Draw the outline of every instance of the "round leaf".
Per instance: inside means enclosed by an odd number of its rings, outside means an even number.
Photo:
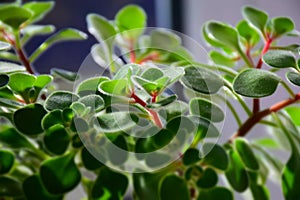
[[[160,50],[167,51],[173,51],[181,44],[181,40],[180,37],[173,33],[164,29],[156,29],[158,30],[153,30],[150,35],[151,39],[151,48],[156,48]]]
[[[103,163],[102,163],[98,160],[85,148],[83,148],[81,153],[81,157],[84,167],[89,170],[94,170],[98,169],[103,166]]]
[[[160,193],[160,199],[163,200],[171,200],[169,199],[176,200],[189,200],[190,198],[188,187],[186,181],[181,178],[175,175],[167,175],[163,180],[161,184]]]
[[[15,197],[15,198],[23,196],[22,184],[16,180],[15,179],[3,176],[1,176],[0,179],[0,197]]]
[[[0,143],[7,147],[15,149],[24,148],[33,149],[34,147],[32,143],[24,136],[17,131],[16,130],[15,128],[7,127],[2,126],[0,129]]]
[[[246,140],[241,138],[237,138],[234,143],[235,147],[236,150],[246,168],[247,168],[251,170],[259,170],[259,164],[250,146]]]
[[[227,169],[229,162],[228,157],[225,151],[221,146],[208,143],[207,143],[203,145],[203,150],[205,154],[205,156],[202,160],[202,163],[206,165],[208,165],[217,169],[224,171]]]
[[[218,176],[216,172],[212,169],[210,168],[206,168],[203,173],[201,177],[198,179],[196,183],[199,188],[205,188],[205,189],[214,187],[217,184],[218,180]]]
[[[288,80],[292,83],[297,86],[300,86],[300,74],[299,72],[295,72],[289,71],[291,72],[287,72],[286,76]]]
[[[78,185],[81,179],[81,174],[74,161],[74,155],[70,154],[66,154],[66,155],[58,157],[55,157],[47,160],[43,163],[42,164],[40,168],[40,174],[42,182],[45,187],[49,193],[57,195],[62,194],[63,194],[72,190]]]
[[[50,112],[45,115],[42,121],[42,125],[43,129],[47,130],[48,129],[53,126],[57,124],[63,124],[62,113],[62,111],[60,110],[54,110]]]
[[[32,14],[26,9],[21,7],[13,6],[6,6],[1,8],[0,9],[0,21],[10,26],[15,30],[18,30],[21,25],[29,19],[31,18]]]
[[[273,33],[275,37],[278,36],[285,34],[294,30],[294,25],[293,21],[289,18],[285,17],[277,17],[272,19],[273,29]]]
[[[16,127],[20,132],[25,134],[28,135],[35,135],[43,132],[42,125],[42,120],[44,116],[45,116],[47,112],[46,111],[42,105],[35,103],[37,104],[31,104],[16,111],[15,112],[13,116],[13,120]]]
[[[187,150],[184,154],[182,160],[184,165],[191,165],[198,162],[199,161],[200,161],[199,153],[200,153],[198,149],[191,148]]]
[[[83,103],[86,107],[90,107],[92,110],[92,111],[96,110],[94,111],[99,111],[103,109],[104,107],[104,101],[101,96],[97,95],[87,95],[89,96],[85,96],[79,99],[79,102]]]
[[[58,109],[62,110],[66,108],[69,108],[72,103],[73,102],[78,100],[79,98],[80,97],[70,92],[64,91],[55,91],[57,92],[53,92],[46,100],[45,104],[45,108],[50,111],[53,110]]]
[[[247,21],[243,20],[237,25],[237,29],[240,35],[241,36],[246,40],[248,45],[250,45],[250,47],[252,47],[258,43],[260,39],[260,35],[256,32],[256,30],[251,27],[248,23]]]
[[[63,154],[67,149],[70,141],[70,138],[68,134],[63,125],[57,124],[47,129],[44,138],[44,142],[46,147],[50,152],[54,154],[59,155]]]
[[[275,74],[271,72],[265,70],[255,69],[247,69],[238,74],[238,75],[235,79],[233,84],[233,88],[235,91],[237,93],[244,96],[249,97],[259,98],[272,95],[275,91],[281,79]]]
[[[290,67],[298,69],[297,68],[297,66],[296,59],[293,53],[289,51],[281,50],[275,50],[271,51],[268,51],[263,57],[263,61],[267,64],[272,67],[279,68],[288,68]]]
[[[190,110],[191,114],[195,115],[200,116],[209,120],[213,122],[220,122],[224,120],[224,114],[221,108],[215,104],[205,99],[201,98],[193,98],[190,102]]]
[[[182,80],[183,85],[197,92],[203,93],[206,94],[212,94],[217,93],[219,89],[223,86],[223,80],[216,74],[208,70],[203,68],[192,67],[189,67],[185,68],[185,74],[181,80]]]
[[[35,22],[41,20],[53,7],[54,6],[54,2],[29,2],[25,4],[24,3],[23,7],[30,11],[32,15],[30,19],[31,24],[33,22]]]
[[[242,12],[243,16],[253,27],[257,29],[264,35],[265,27],[267,23],[268,19],[268,15],[264,12],[255,8],[247,6],[245,7],[244,7]]]
[[[98,90],[98,86],[101,82],[109,80],[107,77],[92,77],[94,78],[87,79],[81,82],[78,87],[76,93],[81,96],[84,96],[90,94],[96,94]]]
[[[118,80],[105,81],[103,82],[99,85],[99,90],[105,94],[112,96],[120,96],[125,97],[129,95],[129,88],[128,81],[125,79],[120,79]]]
[[[234,200],[234,197],[232,193],[229,189],[222,187],[215,187],[208,190],[200,190],[197,200],[214,200],[218,199],[227,200]]]
[[[14,154],[10,151],[6,150],[0,150],[0,174],[4,174],[9,172],[13,166],[15,157],[14,158]]]

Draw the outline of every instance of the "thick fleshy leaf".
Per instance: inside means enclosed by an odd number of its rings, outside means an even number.
[[[219,90],[223,85],[223,80],[216,74],[211,71],[208,70],[203,68],[193,67],[189,67],[185,68],[185,74],[182,78],[181,80],[184,86],[198,92],[206,94],[213,94],[218,92]]]
[[[201,175],[199,179],[198,179],[196,183],[199,188],[203,188],[206,189],[214,187],[218,182],[218,176],[216,172],[211,168],[206,168],[203,172],[202,177]]]
[[[201,176],[202,176],[204,170],[198,165],[194,165],[190,166],[185,172],[185,175],[184,176],[187,181],[191,180],[193,178],[197,179],[198,178]]]
[[[4,174],[8,173],[12,168],[14,164],[15,157],[13,153],[11,151],[5,150],[0,149],[0,173],[1,175]]]
[[[134,76],[133,75],[132,80],[149,94],[151,95],[156,94],[160,94],[167,85],[168,84],[169,78],[167,77],[163,77],[154,81],[151,81],[138,76]]]
[[[230,184],[236,191],[241,192],[245,191],[249,186],[249,178],[247,172],[242,163],[236,151],[230,150],[229,153],[229,157],[230,163],[229,161],[229,166],[225,173],[226,177]]]
[[[213,122],[220,122],[224,120],[224,114],[221,108],[212,102],[202,98],[193,98],[190,102],[190,110],[191,114],[205,118]]]
[[[214,50],[210,52],[209,55],[211,59],[215,64],[227,66],[232,67],[235,65],[235,60],[228,57],[221,53],[217,51],[214,51]]]
[[[33,175],[29,177],[23,182],[23,188],[26,198],[32,200],[42,200],[40,199],[47,200],[62,200],[64,196],[60,195],[51,195],[46,189],[43,185],[43,184],[39,175]]]
[[[17,64],[6,62],[1,61],[0,64],[0,73],[7,74],[13,73],[16,72],[22,72],[26,71],[25,67],[22,66]]]
[[[100,171],[93,187],[91,193],[92,198],[95,199],[108,199],[106,198],[115,199],[122,199],[127,189],[129,182],[126,176],[117,172],[115,172],[106,167],[103,167]]]
[[[53,33],[55,30],[55,26],[51,25],[31,25],[27,26],[23,29],[22,30],[23,37],[21,39],[21,43],[24,44],[29,41],[32,37],[39,35],[45,35]]]
[[[76,81],[79,77],[77,73],[75,72],[70,71],[62,69],[54,68],[52,68],[51,71],[51,75],[60,77],[61,78],[72,82]]]
[[[103,109],[105,105],[104,106],[104,101],[102,97],[98,95],[91,95],[93,94],[89,95],[83,97],[79,99],[79,102],[84,104],[86,107],[90,107],[92,111],[99,111]]]
[[[290,72],[287,72],[286,76],[288,80],[292,83],[297,86],[300,86],[300,73],[298,72],[288,71]]]
[[[63,154],[67,149],[71,138],[70,137],[64,126],[60,124],[57,124],[47,129],[46,132],[44,136],[44,140],[45,146],[50,152],[54,154],[59,155]]]
[[[36,77],[33,75],[22,73],[15,73],[11,75],[10,74],[10,79],[9,86],[13,91],[21,95],[24,99],[24,100],[29,101],[30,97],[30,91],[32,88],[36,80]]]
[[[185,152],[183,156],[182,161],[184,165],[191,165],[198,162],[199,160],[200,162],[200,157],[199,155],[200,153],[198,149],[191,148],[189,149]]]
[[[272,67],[279,68],[287,68],[291,67],[293,68],[297,68],[297,64],[295,56],[292,52],[283,50],[274,50],[272,51],[268,51],[263,57],[263,61],[267,64]]]
[[[9,76],[5,74],[0,74],[0,88],[1,88],[5,86],[9,83]]]
[[[159,50],[165,51],[168,53],[173,51],[181,44],[181,40],[180,37],[173,33],[167,30],[163,29],[155,29],[157,30],[153,30],[150,35],[151,42],[150,47],[152,48],[156,48]]]
[[[109,160],[113,165],[118,166],[119,166],[126,162],[128,158],[128,147],[127,142],[124,136],[120,134],[111,140],[112,142],[113,143],[108,143],[106,147],[107,153]],[[121,149],[125,151],[116,151],[116,147]]]
[[[223,147],[220,146],[216,144],[216,145],[208,143],[205,143],[203,146],[203,151],[205,154],[205,155],[201,162],[206,165],[208,165],[214,168],[224,171],[227,169],[229,162],[228,157]]]
[[[32,15],[30,19],[29,18],[30,23],[32,23],[40,20],[53,8],[54,4],[54,2],[29,2],[25,4],[24,3],[23,8],[24,8],[30,11]]]
[[[0,9],[0,21],[12,27],[14,30],[18,30],[21,25],[25,22],[32,17],[32,16],[31,12],[24,8],[15,6],[6,6],[1,8]]]
[[[0,129],[0,143],[7,147],[15,149],[24,148],[30,149],[34,149],[34,147],[32,143],[24,136],[19,133],[15,128],[2,126]]]
[[[248,172],[250,179],[250,188],[252,195],[254,199],[263,200],[269,200],[270,198],[270,196],[269,191],[267,187],[261,183],[260,182],[259,178],[260,178],[258,173],[254,172]]]
[[[97,159],[85,148],[83,148],[81,154],[81,159],[83,164],[86,169],[91,170],[96,170],[103,166],[103,163],[102,163]]]
[[[197,200],[214,200],[218,199],[227,200],[233,200],[234,198],[233,194],[232,193],[229,189],[222,187],[214,187],[214,188],[207,190],[200,190]]]
[[[259,98],[272,95],[276,90],[279,83],[281,79],[275,74],[271,72],[265,70],[257,69],[247,69],[239,73],[239,74],[235,79],[233,84],[233,88],[235,92],[239,94],[244,96],[249,97]]]
[[[260,40],[260,36],[255,29],[254,29],[244,20],[243,20],[237,25],[237,29],[241,37],[242,36],[246,41],[248,46],[249,45],[251,47],[255,46]]]
[[[97,118],[98,123],[97,125],[100,130],[106,133],[111,133],[129,129],[138,124],[139,118],[136,114],[132,113],[124,112],[116,112],[112,113],[100,114]]]
[[[62,111],[60,110],[54,110],[50,112],[45,115],[42,121],[42,126],[44,130],[48,129],[53,126],[57,124],[63,124],[64,122],[62,116]]]
[[[121,33],[123,32],[124,36],[128,39],[135,39],[140,35],[142,34],[146,25],[146,23],[147,17],[145,12],[141,7],[134,5],[127,5],[120,10],[115,17],[115,21],[118,28]]]
[[[210,121],[208,119],[197,116],[190,116],[190,119],[193,121],[197,128],[197,131],[194,139],[195,141],[200,140],[206,138],[215,138],[219,136],[220,135],[219,131],[214,124]]]
[[[95,37],[100,43],[101,41],[108,42],[111,46],[113,39],[117,33],[114,26],[105,18],[99,15],[95,14],[89,14],[87,17],[87,23],[88,29],[91,34],[95,36]],[[111,39],[108,41],[106,40]]]
[[[118,79],[122,79],[127,78],[129,74],[132,75],[138,75],[140,72],[142,68],[142,66],[137,64],[131,63],[126,65],[125,65],[120,68],[114,76],[113,79],[117,80]]]
[[[72,190],[78,185],[81,179],[81,174],[74,161],[74,155],[72,154],[66,154],[66,155],[49,159],[42,163],[41,167],[40,168],[40,174],[42,182],[45,187],[49,193],[57,195],[62,194],[63,194]]]
[[[41,104],[40,104],[34,103],[36,104],[31,104],[24,107],[14,112],[13,118],[15,126],[21,133],[28,135],[34,135],[39,134],[43,132],[42,125],[42,120],[44,116],[45,116],[47,112]]]
[[[1,41],[0,42],[0,51],[7,50],[9,50],[11,47],[12,46],[8,43]]]
[[[103,82],[109,80],[109,78],[105,77],[92,77],[94,78],[87,79],[81,82],[78,87],[76,91],[77,94],[81,96],[84,96],[90,94],[96,94],[98,90],[98,85]]]
[[[187,184],[184,179],[181,178],[175,175],[167,175],[162,181],[160,191],[160,199],[163,200],[170,200],[168,199],[177,200],[189,200],[189,192]]]
[[[265,27],[267,23],[268,19],[268,15],[264,12],[255,8],[247,6],[245,7],[244,7],[242,12],[243,16],[249,23],[251,25],[255,28],[258,29],[264,36],[265,31]]]
[[[16,199],[23,196],[22,184],[16,180],[12,178],[4,176],[0,176],[0,197],[14,197]]]
[[[274,36],[277,37],[281,35],[285,34],[294,30],[294,25],[293,21],[289,18],[285,17],[277,17],[272,19],[273,31]]]
[[[84,33],[78,30],[69,28],[70,29],[65,29],[60,31],[46,40],[45,42],[41,44],[29,58],[30,62],[34,62],[43,52],[56,43],[66,41],[81,40],[85,40],[87,37],[88,36]]]
[[[234,28],[222,23],[218,22],[213,22],[213,21],[207,24],[207,30],[218,42],[231,48],[236,50],[240,50],[238,34],[237,32]]]
[[[249,169],[250,170],[259,170],[259,164],[256,157],[255,157],[254,153],[251,148],[247,141],[246,140],[241,138],[237,138],[234,142],[235,148],[239,156],[245,167]]]
[[[128,81],[125,79],[118,79],[120,80],[116,80],[106,81],[102,82],[99,86],[99,90],[104,93],[111,96],[120,96],[124,97],[129,96],[130,92],[128,86]]]
[[[295,125],[300,126],[300,107],[295,106],[292,106],[285,108],[285,110],[288,114]]]
[[[64,91],[55,91],[57,92],[53,92],[46,100],[45,104],[45,108],[50,111],[53,110],[58,109],[62,110],[66,108],[69,108],[71,104],[79,99],[79,96],[70,92]]]

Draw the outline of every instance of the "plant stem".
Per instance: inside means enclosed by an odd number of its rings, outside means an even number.
[[[288,86],[286,82],[282,81],[281,82],[282,86],[283,86],[291,97],[294,97],[294,93],[292,89]]]
[[[135,63],[136,61],[136,57],[134,49],[134,40],[129,40],[129,49],[130,53],[129,51],[130,55],[130,61],[131,63]]]
[[[159,117],[158,113],[154,111],[149,108],[146,107],[147,105],[148,104],[141,99],[133,92],[132,91],[131,98],[133,98],[134,99],[136,103],[140,104],[142,106],[148,111],[151,116],[154,123],[154,124],[160,128],[163,128],[163,125]]]
[[[253,101],[253,114],[257,113],[258,111],[259,113],[260,107],[260,100],[256,98],[254,98]]]
[[[153,61],[158,60],[160,55],[159,53],[154,51],[155,52],[152,52],[140,60],[137,61],[138,64],[141,64],[148,61]]]
[[[230,139],[229,142],[235,141],[234,140],[235,138],[240,137],[244,137],[253,127],[255,125],[259,122],[265,117],[269,115],[274,112],[276,112],[300,100],[300,93],[298,93],[292,98],[287,99],[275,104],[272,106],[264,110],[258,112],[252,115],[238,130]]]

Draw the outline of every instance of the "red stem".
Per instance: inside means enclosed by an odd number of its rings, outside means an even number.
[[[152,94],[152,97],[151,102],[154,103],[155,103],[157,98],[157,94],[153,93],[155,94]]]
[[[260,100],[255,98],[253,100],[253,114],[254,114],[260,111]]]
[[[251,116],[238,130],[230,139],[229,142],[233,142],[237,137],[242,137],[246,135],[257,123],[265,117],[272,113],[272,112],[276,112],[300,100],[300,93],[297,93],[294,98],[291,98],[287,99],[275,104],[269,108],[266,109],[256,113]]]
[[[132,98],[136,101],[135,102],[139,104],[145,108],[146,108],[146,109],[149,113],[151,115],[152,119],[156,126],[160,127],[158,128],[163,128],[163,125],[159,117],[158,113],[146,107],[147,105],[147,103],[145,102],[136,95],[134,94],[136,93],[132,92],[131,97]]]
[[[159,54],[158,52],[153,52],[151,53],[137,62],[139,64],[141,64],[148,61],[158,60],[160,55]]]

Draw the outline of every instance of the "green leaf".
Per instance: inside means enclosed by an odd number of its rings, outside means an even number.
[[[180,46],[181,42],[181,38],[172,32],[165,29],[155,29],[150,33],[150,37],[151,41],[150,48],[155,48],[159,50],[165,51],[165,52],[169,53],[170,50],[172,52]]]
[[[53,8],[54,4],[54,2],[29,2],[25,4],[24,3],[23,8],[24,8],[31,12],[32,15],[29,21],[31,23],[39,21],[44,18],[45,15]]]
[[[198,165],[194,165],[190,166],[185,172],[185,175],[184,176],[187,181],[191,180],[193,178],[197,179],[198,178],[202,176],[203,174],[203,169]]]
[[[158,68],[150,68],[146,69],[142,74],[141,77],[147,80],[151,81],[155,81],[163,77],[164,75],[163,71]]]
[[[207,27],[210,22],[206,22],[203,26],[202,29],[202,33],[203,37],[207,43],[213,47],[222,48],[226,47],[222,44],[211,35],[209,33],[209,29],[208,31]]]
[[[11,151],[5,150],[0,149],[0,159],[1,157],[0,164],[0,173],[1,175],[4,174],[8,173],[12,168],[14,164],[15,157],[13,153]]]
[[[230,150],[229,153],[229,160],[230,160],[228,168],[225,173],[227,179],[232,187],[238,192],[242,192],[246,190],[249,186],[249,178],[247,172],[242,163],[242,162],[239,157],[238,153],[232,150]]]
[[[39,35],[45,35],[53,33],[55,30],[55,26],[51,25],[30,25],[28,26],[27,26],[21,31],[23,35],[23,37],[21,39],[21,44],[23,44],[23,45],[27,42],[33,37]]]
[[[14,149],[25,149],[23,148],[30,149],[34,149],[34,147],[32,143],[24,136],[17,131],[16,130],[15,128],[3,126],[0,129],[0,143],[7,147]]]
[[[250,170],[259,170],[259,164],[256,157],[255,157],[254,153],[251,148],[247,141],[246,140],[241,138],[237,138],[234,142],[235,148],[239,156],[245,167],[249,169]]]
[[[268,51],[263,57],[263,61],[267,64],[272,67],[279,68],[288,68],[290,67],[298,69],[297,68],[297,64],[295,56],[292,52],[283,50],[271,50],[273,51]]]
[[[102,114],[98,116],[97,117],[98,125],[97,123],[99,130],[100,130],[106,133],[112,133],[120,131],[124,131],[133,127],[138,124],[139,118],[136,114],[132,113],[124,112],[113,112],[115,113],[110,113]]]
[[[22,72],[26,71],[25,67],[23,67],[23,66],[12,63],[6,62],[1,61],[0,64],[0,73],[7,74],[13,73],[16,72]]]
[[[1,21],[9,26],[11,26],[14,30],[18,30],[21,25],[32,17],[32,16],[31,12],[24,8],[13,6],[7,6],[0,8],[0,21]]]
[[[29,91],[33,86],[36,80],[36,78],[34,75],[22,73],[15,73],[11,75],[10,74],[10,79],[9,86],[13,91],[21,95],[24,99],[24,100],[29,101]]]
[[[84,33],[78,30],[69,28],[70,29],[65,29],[60,31],[54,35],[49,38],[39,46],[29,58],[30,62],[34,62],[41,54],[51,46],[59,42],[68,41],[79,40],[83,40],[87,39],[87,35]]]
[[[115,80],[119,79],[123,79],[127,78],[129,73],[132,75],[138,75],[140,73],[141,69],[142,66],[137,64],[131,63],[129,64],[127,64],[121,67],[114,76],[113,79]]]
[[[190,110],[191,114],[195,115],[200,116],[209,120],[213,122],[220,122],[224,120],[224,114],[221,108],[217,105],[212,102],[202,98],[192,98],[190,102]]]
[[[155,94],[159,94],[165,89],[167,84],[168,84],[169,78],[167,77],[163,77],[157,80],[153,81],[148,80],[138,76],[132,76],[133,81],[143,89],[149,94],[151,95]]]
[[[1,88],[5,86],[9,83],[9,76],[5,74],[0,74],[0,88]]]
[[[70,92],[64,91],[58,91],[54,92],[46,99],[45,104],[45,108],[50,111],[53,110],[58,109],[62,110],[66,108],[69,108],[71,104],[79,99],[79,96]]]
[[[181,178],[175,175],[167,175],[163,180],[161,184],[160,191],[160,199],[163,200],[170,200],[168,199],[177,200],[189,200],[190,198],[189,192],[187,184],[184,179]]]
[[[125,79],[121,79],[117,80],[103,81],[99,86],[99,90],[105,94],[113,96],[120,96],[125,97],[129,95],[130,93],[128,86],[128,81]]]
[[[81,96],[84,96],[90,94],[96,94],[98,90],[98,85],[103,82],[109,80],[109,78],[105,77],[92,77],[94,78],[87,79],[81,82],[78,87],[76,91],[77,94]]]
[[[31,104],[24,107],[14,112],[13,119],[16,128],[22,133],[26,135],[34,135],[42,133],[43,131],[41,123],[43,118],[46,114],[47,113],[43,106],[40,104],[34,103],[36,104]]]
[[[235,60],[226,56],[223,54],[217,51],[214,51],[214,50],[210,52],[209,55],[211,59],[215,64],[222,65],[226,66],[231,67],[235,66]]]
[[[102,164],[104,163],[102,163],[97,159],[85,148],[83,148],[81,154],[81,159],[83,164],[86,169],[91,170],[96,170],[105,165]]]
[[[227,200],[234,200],[234,197],[232,193],[229,189],[222,187],[215,187],[208,190],[200,190],[197,200],[214,200],[218,199]]]
[[[279,83],[281,79],[275,74],[271,72],[265,70],[257,69],[247,69],[238,74],[238,75],[234,80],[233,87],[234,91],[239,94],[248,97],[260,98],[272,95],[276,90]]]
[[[0,179],[0,197],[13,197],[17,199],[17,197],[22,197],[23,195],[22,184],[18,181],[14,179],[9,177],[1,176]]]
[[[93,94],[89,95],[83,97],[79,99],[79,102],[84,104],[86,107],[90,107],[92,111],[96,111],[97,112],[103,109],[104,109],[104,101],[102,97],[98,95],[91,95]]]
[[[52,68],[51,71],[51,75],[59,77],[65,80],[71,81],[72,82],[76,81],[79,77],[77,73],[76,72],[72,72],[67,70],[55,68]]]
[[[26,198],[32,200],[42,200],[40,199],[47,200],[62,200],[63,198],[63,196],[57,195],[51,195],[46,189],[43,185],[43,184],[39,175],[33,175],[29,177],[23,182],[23,188]]]
[[[207,24],[207,30],[218,42],[231,48],[235,50],[240,50],[238,34],[236,30],[234,28],[219,22],[215,22],[213,21]]]
[[[268,15],[264,12],[255,8],[247,6],[245,7],[244,7],[242,12],[243,16],[246,20],[251,25],[255,28],[259,30],[262,35],[265,35],[265,29],[268,19]]]
[[[299,72],[296,72],[291,71],[287,72],[286,76],[288,80],[292,83],[297,86],[300,86],[300,76]]]
[[[212,169],[210,168],[206,168],[203,173],[197,181],[196,183],[199,188],[203,188],[206,189],[214,187],[218,182],[218,176],[216,172]]]
[[[111,140],[112,142],[107,144],[106,148],[107,152],[107,157],[108,155],[109,160],[113,165],[118,166],[119,166],[126,162],[128,158],[128,149],[127,142],[124,136],[119,134],[116,137]],[[120,151],[116,150],[116,147],[121,149],[125,151]]]
[[[93,199],[123,199],[123,197],[127,189],[129,182],[126,176],[117,172],[115,172],[106,167],[102,167],[100,171],[91,192],[91,195]]]
[[[214,124],[210,121],[204,118],[197,116],[190,116],[189,118],[193,121],[197,128],[197,131],[195,136],[194,141],[201,140],[205,138],[215,138],[219,136],[220,135],[219,131]]]
[[[56,155],[62,155],[67,149],[69,145],[70,139],[71,139],[67,131],[66,131],[64,126],[60,124],[57,124],[47,129],[45,134],[44,137],[44,143],[46,148],[52,153]]]
[[[300,108],[296,106],[290,106],[286,108],[285,109],[285,110],[288,114],[295,125],[300,126]]]
[[[36,77],[36,80],[33,86],[33,87],[35,91],[34,95],[31,97],[31,101],[35,102],[39,95],[42,90],[53,80],[52,76],[48,75],[40,75]]]
[[[160,100],[154,103],[148,104],[147,103],[147,107],[150,108],[157,108],[165,106],[170,104],[177,100],[177,95],[172,95],[165,98],[161,99],[158,99]]]
[[[12,46],[8,43],[1,41],[0,42],[0,51],[7,50],[9,50],[11,47]]]
[[[107,42],[110,46],[111,49],[113,40],[117,33],[114,26],[105,18],[99,15],[95,14],[89,14],[87,17],[87,23],[88,29],[91,34],[95,36],[96,39],[100,42],[105,41],[103,42]],[[109,42],[108,40],[109,38]]]
[[[135,39],[140,35],[142,34],[146,25],[146,23],[147,17],[145,12],[141,7],[134,5],[128,5],[124,7],[116,14],[115,19],[116,24],[120,32],[128,39]]]
[[[52,158],[47,160],[43,162],[40,168],[40,174],[43,184],[49,193],[57,195],[62,194],[63,194],[72,190],[78,185],[81,179],[81,174],[74,161],[74,155],[72,154],[65,154],[67,155]]]
[[[60,110],[54,110],[50,112],[45,115],[42,121],[42,126],[44,130],[46,130],[53,126],[57,124],[63,124],[64,122],[62,116],[62,111]]]
[[[249,47],[252,47],[256,45],[260,40],[260,36],[255,29],[254,29],[249,25],[247,21],[243,20],[238,23],[237,28],[239,35],[243,37],[247,42],[247,45],[249,45]]]
[[[201,162],[206,165],[208,165],[214,168],[224,171],[226,170],[229,164],[229,160],[227,155],[224,149],[220,146],[216,144],[216,145],[209,143],[205,143],[202,148],[205,155],[202,160]]]
[[[277,17],[272,19],[273,31],[273,37],[277,37],[292,31],[294,30],[294,21],[293,23],[292,19],[285,17]]]
[[[217,93],[219,89],[223,86],[223,80],[216,74],[208,70],[203,68],[199,68],[191,66],[192,67],[189,67],[185,68],[185,74],[181,80],[184,86],[198,92],[206,94],[212,94]]]
[[[183,156],[182,161],[184,165],[191,165],[196,163],[201,160],[200,159],[199,153],[200,154],[199,150],[194,148],[191,148],[189,149],[185,152]]]

